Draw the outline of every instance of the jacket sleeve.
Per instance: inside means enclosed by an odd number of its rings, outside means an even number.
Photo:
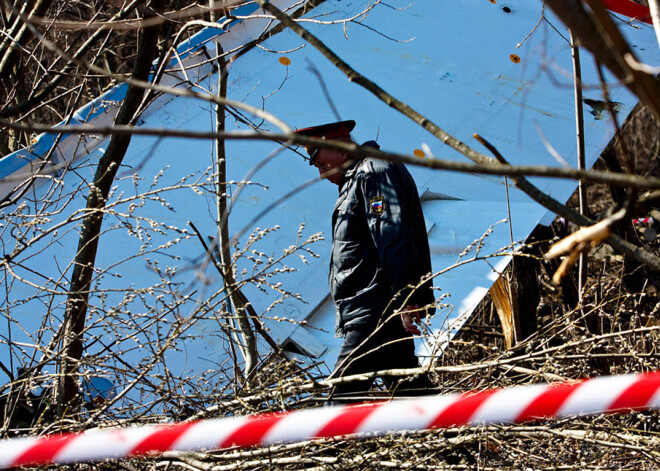
[[[392,171],[372,171],[361,174],[361,187],[364,209],[370,234],[377,251],[381,267],[393,293],[398,294],[400,301],[394,304],[397,309],[410,293],[410,286],[416,286],[419,282],[415,265],[420,255],[416,247],[414,229],[406,221],[406,200],[410,197],[395,179]],[[413,304],[417,303],[414,294],[407,303]]]

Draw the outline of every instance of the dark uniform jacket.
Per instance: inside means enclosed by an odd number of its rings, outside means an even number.
[[[339,336],[348,330],[362,326],[375,325],[386,311],[390,313],[404,305],[417,304],[420,308],[434,303],[431,280],[418,287],[420,279],[431,272],[430,254],[426,229],[416,185],[406,166],[369,158],[359,162],[349,169],[339,187],[339,195],[333,214],[333,241],[329,282],[337,313],[337,332]]]

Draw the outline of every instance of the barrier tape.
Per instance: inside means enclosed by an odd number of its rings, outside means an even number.
[[[601,377],[577,382],[532,385],[459,394],[436,396],[350,406],[340,406],[240,417],[222,418],[172,424],[165,424],[119,429],[96,429],[85,432],[39,437],[28,437],[0,441],[0,468],[85,462],[107,459],[131,458],[173,451],[216,450],[233,447],[246,447],[345,435],[362,436],[480,424],[521,422],[578,415],[660,409],[660,372]]]
[[[637,218],[633,219],[633,224],[652,224],[654,223],[654,219],[651,217],[647,217],[643,218]]]

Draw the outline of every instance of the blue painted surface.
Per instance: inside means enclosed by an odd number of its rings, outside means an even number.
[[[0,160],[0,175],[8,176],[22,169],[27,164],[37,158],[34,154],[26,150],[22,150],[11,154],[1,159]]]
[[[57,134],[43,134],[38,137],[33,145],[28,149],[19,150],[0,159],[0,180],[17,172],[24,173],[29,173],[29,169],[24,168],[30,163],[39,158],[45,158],[48,154],[55,143],[58,136]],[[82,124],[76,119],[72,119],[68,121],[70,125],[77,125]],[[70,137],[70,134],[62,134],[60,140]],[[60,122],[55,128],[64,124]]]
[[[204,28],[204,29],[193,35],[189,40],[185,41],[177,47],[177,52],[182,60],[185,58],[196,50],[205,45],[224,32],[223,30],[210,28]],[[254,3],[241,6],[232,11],[232,16],[247,16],[255,12],[258,8],[258,4]],[[236,18],[228,24],[227,29],[243,21],[242,19]],[[217,22],[222,23],[227,20],[225,16]]]
[[[471,134],[477,132],[492,142],[511,163],[556,165],[537,133],[535,122],[562,156],[572,163],[576,148],[572,88],[558,71],[571,69],[570,50],[564,38],[544,24],[522,43],[541,16],[541,1],[510,0],[511,14],[488,2],[427,0],[403,9],[377,7],[362,21],[382,34],[350,22],[346,33],[341,25],[304,24],[352,66],[453,135],[480,151]],[[205,236],[215,234],[215,199],[210,169],[215,158],[212,141],[149,137],[133,137],[110,202],[117,215],[106,215],[97,266],[104,274],[97,287],[107,292],[92,299],[90,336],[96,335],[107,345],[122,337],[117,346],[134,365],[152,355],[143,333],[132,338],[122,336],[155,305],[164,317],[144,331],[162,342],[173,319],[188,319],[184,338],[166,353],[166,367],[174,373],[195,377],[207,369],[219,369],[228,359],[224,334],[211,314],[196,320],[196,308],[220,289],[221,281],[212,268],[204,265],[203,249],[186,224],[190,219]],[[522,241],[546,212],[519,192],[511,189],[508,208],[503,178],[411,168],[421,194],[428,190],[457,199],[430,201],[424,204],[438,292],[442,307],[429,323],[427,343],[419,342],[419,355],[425,355],[445,339],[451,322],[470,312],[509,261],[502,249],[511,243],[508,224],[502,221],[511,211],[514,241]],[[439,158],[466,159],[338,72],[320,53],[286,30],[233,62],[229,72],[228,97],[271,112],[295,128],[336,120],[310,64],[318,68],[341,118],[359,122],[352,136],[358,142],[376,138],[383,149],[410,154],[416,149],[426,149]],[[330,217],[337,189],[327,182],[319,182],[289,198],[257,222],[258,229],[278,227],[253,245],[252,261],[242,257],[238,267],[239,279],[246,281],[244,291],[276,340],[284,342],[307,320],[310,334],[328,348],[322,359],[331,367],[340,341],[332,337],[333,308],[327,299]],[[242,188],[230,218],[230,232],[235,235],[269,204],[316,176],[316,172],[291,151],[283,151],[250,176],[251,185],[229,185],[232,197]],[[69,265],[77,245],[77,225],[72,222],[53,236],[39,240],[20,260],[50,275],[49,288],[66,291]],[[212,131],[213,108],[205,101],[177,97],[151,111],[141,127]],[[303,238],[320,231],[326,238],[310,245],[319,257],[307,256],[306,264],[294,254],[276,265],[298,270],[274,275],[269,281],[301,296],[284,298],[274,289],[248,282],[260,266],[253,261],[281,256],[283,250],[296,242],[300,225],[304,222]],[[66,296],[59,294],[47,305],[37,299],[11,308],[27,334],[12,326],[13,341],[32,342],[46,313],[49,325],[58,328]],[[279,147],[271,142],[227,141],[229,181],[241,182]],[[70,208],[83,208],[86,182],[93,175],[94,164],[107,145],[107,139],[69,171],[63,183],[67,191],[82,189]],[[588,159],[592,162],[612,136],[610,123],[587,115],[586,131]],[[358,13],[363,2],[329,0],[308,15],[328,22]],[[620,24],[634,45],[648,52],[644,59],[651,64],[660,63],[652,28],[636,29]],[[533,179],[560,200],[567,199],[575,186],[573,182]],[[12,279],[11,290],[3,305],[34,295],[34,288]],[[622,87],[613,87],[612,99],[622,103],[621,118],[631,110],[636,100]],[[261,119],[241,113],[241,119],[230,117],[227,130],[250,130],[248,123],[261,124]],[[255,32],[246,21],[222,35],[222,41],[239,41],[238,33]],[[596,70],[584,60],[584,78],[589,85],[598,84]],[[143,299],[124,300],[116,292],[144,289]],[[30,347],[13,348],[16,362],[28,361]],[[478,254],[474,248],[460,254],[492,227]],[[48,206],[39,195],[27,205],[34,212]],[[198,85],[215,91],[218,76],[212,75]],[[17,274],[40,283],[45,282],[29,271],[17,268]],[[9,365],[9,348],[0,344],[0,360]],[[14,240],[3,235],[4,252],[10,252]],[[122,332],[113,331],[117,319],[126,320]],[[166,301],[171,298],[181,302],[174,310]],[[104,349],[97,343],[87,353],[98,353]],[[67,214],[57,214],[51,223],[62,222]],[[284,55],[292,62],[287,67],[278,60]],[[174,292],[191,296],[187,301],[175,297]],[[514,53],[522,58],[518,64],[508,58]],[[200,43],[208,39],[209,31],[199,34]],[[165,370],[161,364],[154,366],[154,375]],[[598,98],[598,93],[591,88],[586,96]],[[260,129],[276,130],[266,122]],[[130,197],[149,192],[149,198]],[[112,381],[121,389],[122,380]],[[247,235],[238,244],[243,248]]]
[[[84,123],[89,123],[102,114],[110,107],[112,107],[121,102],[125,97],[128,87],[128,83],[121,83],[111,89],[96,99],[76,111],[74,115],[77,119]]]

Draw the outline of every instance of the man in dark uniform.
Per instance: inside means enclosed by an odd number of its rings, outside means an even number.
[[[419,367],[415,353],[413,336],[422,334],[415,323],[420,323],[420,312],[432,314],[434,298],[432,290],[430,255],[426,227],[415,182],[405,166],[371,158],[351,160],[348,155],[329,149],[307,148],[311,164],[318,168],[321,176],[338,185],[339,194],[332,217],[333,239],[329,282],[337,313],[337,333],[345,338],[332,376],[339,377],[381,370]],[[411,378],[382,377],[392,394],[406,395],[423,394],[433,385],[425,374]],[[343,121],[295,131],[302,135],[351,142],[350,133],[355,126],[355,121]],[[337,384],[333,394],[335,400],[355,400],[369,389],[374,380]],[[380,148],[373,140],[362,145]]]

